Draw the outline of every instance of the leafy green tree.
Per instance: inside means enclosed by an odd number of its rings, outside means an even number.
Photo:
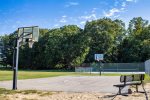
[[[5,62],[7,62],[8,65],[13,66],[13,56],[15,44],[16,38],[16,30],[15,32],[8,35],[3,36],[2,39],[4,43],[4,52],[6,57]]]
[[[138,18],[134,18],[130,21],[128,30],[128,34],[127,36],[122,42],[118,49],[119,50],[119,54],[118,57],[120,61],[118,62],[144,62],[145,60],[150,58],[149,54],[149,50],[150,44],[149,45],[150,37],[150,25],[149,25],[147,20],[142,19],[141,17],[136,17]]]
[[[64,26],[58,29],[55,29],[49,32],[49,39],[46,50],[47,58],[49,59],[47,63],[47,66],[58,68],[68,68],[68,67],[72,68],[73,66],[77,66],[84,62],[85,58],[88,53],[89,48],[88,45],[88,38],[84,36],[83,30],[78,27],[75,25],[67,25],[69,26]]]
[[[93,62],[94,60],[94,54],[98,53],[102,53],[105,54],[105,61],[112,62],[113,60],[113,58],[111,58],[113,54],[112,55],[112,51],[116,52],[114,50],[118,44],[122,41],[123,37],[125,34],[125,27],[124,23],[120,20],[114,20],[114,21],[108,18],[102,18],[104,19],[100,19],[89,22],[87,22],[85,26],[85,30],[84,30],[87,35],[91,37],[90,46],[90,52],[87,57],[86,62]]]
[[[135,17],[137,18],[133,18],[131,21],[130,19],[128,30],[128,34],[134,35],[138,35],[142,32],[144,28],[148,26],[148,20],[145,20],[140,17]]]

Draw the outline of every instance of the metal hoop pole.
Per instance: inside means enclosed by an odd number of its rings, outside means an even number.
[[[16,90],[17,89],[17,85],[18,71],[18,65],[19,51],[19,40],[17,38],[16,43],[17,41],[17,45],[14,52],[16,52],[14,54],[13,64],[14,63],[16,63],[12,65],[14,65],[14,69],[12,70],[14,70],[13,79],[13,90]],[[14,61],[15,60],[16,58],[16,61]]]

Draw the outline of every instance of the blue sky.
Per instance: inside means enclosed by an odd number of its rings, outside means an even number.
[[[123,20],[126,24],[134,17],[138,17],[140,16],[150,21],[150,12],[149,14],[150,6],[150,0],[0,0],[0,35],[2,35],[14,32],[18,27],[29,26],[37,25],[42,28],[47,28],[52,29],[50,28],[60,27],[64,25],[73,24],[77,25],[83,29],[84,25],[87,20],[89,21],[105,17],[108,17],[114,19],[118,18],[119,19]]]

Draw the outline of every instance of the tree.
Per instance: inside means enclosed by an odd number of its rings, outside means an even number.
[[[8,35],[3,36],[2,39],[4,43],[4,52],[7,59],[5,59],[5,63],[6,61],[8,65],[13,66],[13,54],[15,45],[16,35],[16,30],[15,32]]]
[[[125,34],[125,27],[124,23],[120,20],[114,20],[114,21],[108,18],[102,18],[104,19],[100,19],[89,22],[86,23],[84,32],[89,36],[91,37],[90,46],[90,51],[86,60],[86,62],[93,62],[94,60],[94,54],[97,53],[101,53],[105,54],[105,61],[112,62],[113,60],[113,58],[111,58],[113,54],[112,53],[112,52],[117,45],[121,42],[123,37]]]
[[[128,30],[128,34],[135,35],[136,35],[140,34],[143,30],[144,28],[148,26],[148,21],[143,19],[140,17],[135,17],[137,18],[132,18],[134,19],[130,20]]]
[[[88,53],[89,48],[88,45],[88,38],[84,36],[83,30],[78,27],[75,25],[67,25],[69,26],[64,26],[58,29],[53,30],[49,32],[49,39],[46,50],[47,58],[48,59],[47,66],[58,68],[66,68],[70,67],[77,66],[84,62],[85,58]]]
[[[120,62],[144,62],[145,60],[150,58],[149,53],[150,43],[149,45],[150,37],[150,25],[149,25],[147,20],[142,19],[141,17],[136,17],[138,18],[134,18],[130,21],[128,31],[127,37],[124,39],[119,47],[119,53],[118,57],[120,60]]]

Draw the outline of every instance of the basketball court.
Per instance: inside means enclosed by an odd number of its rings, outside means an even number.
[[[58,77],[48,78],[30,79],[22,80],[18,80],[18,90],[40,90],[55,91],[72,92],[93,92],[110,93],[116,93],[118,92],[118,88],[113,87],[113,85],[119,83],[119,81],[120,77],[118,76],[62,76]],[[12,89],[12,81],[2,81],[4,82],[0,82],[0,88]],[[128,88],[129,87],[125,88],[123,92],[127,92],[126,91]]]

